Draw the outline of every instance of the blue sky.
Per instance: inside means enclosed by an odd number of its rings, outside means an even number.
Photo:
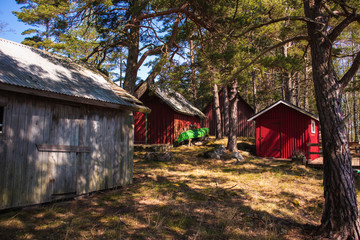
[[[0,32],[0,38],[2,38],[16,42],[21,43],[27,35],[25,36],[20,34],[23,32],[23,31],[32,27],[20,21],[18,21],[17,17],[11,12],[14,11],[20,11],[20,7],[24,5],[17,4],[15,0],[0,0],[0,23],[4,23],[7,24],[4,30],[5,31]],[[137,76],[143,79],[147,79],[146,78],[148,74],[149,68],[145,66],[142,66],[139,71]]]
[[[21,5],[17,4],[15,0],[0,0],[0,22],[2,23],[6,23],[7,25],[2,33],[1,31],[0,34],[0,38],[2,38],[14,41],[20,43],[24,38],[24,36],[20,34],[25,30],[31,27],[19,21],[18,21],[17,17],[13,14],[12,15],[12,11],[19,11]]]

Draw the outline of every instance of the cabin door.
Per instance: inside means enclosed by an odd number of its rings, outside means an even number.
[[[259,138],[260,146],[260,156],[267,157],[281,158],[280,157],[280,150],[281,152],[280,145],[280,121],[276,119],[267,119],[263,121],[260,127],[260,134]]]
[[[49,143],[52,148],[56,150],[49,149],[49,162],[48,166],[50,174],[49,179],[49,183],[51,199],[56,199],[74,195],[76,194],[77,178],[77,165],[78,153],[74,150],[82,139],[79,137],[80,121],[78,118],[80,109],[75,107],[66,106],[59,109],[61,110],[54,113],[49,120],[50,138],[46,143]]]

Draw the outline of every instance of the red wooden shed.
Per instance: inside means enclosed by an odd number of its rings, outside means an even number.
[[[254,115],[255,113],[252,107],[238,94],[239,101],[238,102],[238,119],[237,136],[252,137],[254,136],[254,125],[253,121],[247,121],[250,117]],[[204,111],[207,118],[205,120],[204,127],[209,128],[209,135],[216,135],[216,122],[214,106],[214,102],[212,100],[207,106]],[[223,91],[220,91],[219,94],[220,107],[222,127],[224,133],[224,100]]]
[[[282,100],[280,100],[260,112],[249,119],[249,121],[254,120],[256,121],[256,151],[258,156],[266,157],[283,158],[289,159],[292,158],[295,151],[307,152],[307,143],[319,143],[319,121],[318,117],[294,105]],[[319,152],[318,147],[311,147],[310,152]],[[312,160],[319,157],[318,155],[311,155],[306,157]]]
[[[152,110],[150,114],[134,112],[134,121],[135,125],[134,138],[135,144],[173,144],[177,139],[180,133],[187,130],[192,126],[196,128],[200,128],[202,119],[206,118],[205,115],[188,101],[180,94],[172,90],[166,90],[156,87],[144,91],[139,97],[144,104],[146,106]]]

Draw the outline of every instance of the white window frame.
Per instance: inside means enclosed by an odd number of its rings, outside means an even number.
[[[312,134],[316,133],[316,127],[315,120],[311,119],[311,132]]]

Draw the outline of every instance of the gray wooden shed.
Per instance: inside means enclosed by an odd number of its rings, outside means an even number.
[[[65,58],[23,45],[6,40],[0,38],[0,209],[24,206],[52,201],[52,200],[120,186],[132,183],[133,159],[133,112],[151,112],[141,102],[113,83],[97,71],[75,63]]]

